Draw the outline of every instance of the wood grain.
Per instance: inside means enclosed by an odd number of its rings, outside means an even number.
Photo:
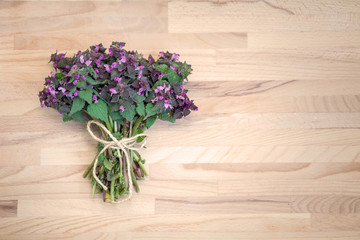
[[[360,240],[360,41],[360,4],[358,0],[256,0],[246,1],[218,0],[150,1],[26,0],[22,1],[0,1],[0,240],[108,239],[113,240],[177,239],[206,240],[248,239],[281,240]],[[113,41],[125,41],[127,48],[155,56],[163,50],[180,53],[180,59],[191,64],[194,71],[186,85],[190,96],[199,107],[199,111],[173,124],[159,121],[147,132],[150,136],[146,149],[141,150],[149,176],[145,181],[139,181],[141,192],[134,195],[132,200],[120,205],[103,204],[101,193],[91,199],[91,183],[81,175],[96,154],[96,142],[87,134],[85,124],[73,122],[64,123],[56,110],[40,108],[37,94],[52,69],[48,63],[50,54],[57,50],[71,55],[99,42],[107,46]]]
[[[216,4],[209,2],[185,2],[177,1],[175,2],[170,2],[168,7],[169,17],[169,32],[173,33],[178,32],[259,32],[263,31],[267,32],[280,31],[298,31],[331,30],[358,30],[360,25],[356,22],[359,16],[357,12],[339,12],[335,13],[329,12],[315,14],[307,13],[298,14],[284,7],[279,6],[275,3],[264,1],[226,2],[223,4]],[[359,12],[359,8],[355,2],[355,8]],[[266,8],[268,14],[262,14]],[[177,11],[177,9],[182,9],[182,11]]]
[[[85,218],[80,216],[62,217],[28,217],[6,218],[0,219],[1,230],[3,234],[12,234],[13,232],[25,234],[26,233],[73,233],[96,232],[114,232],[121,231],[150,232],[171,232],[175,231],[206,232],[213,232],[226,231],[231,232],[246,231],[255,232],[258,230],[265,232],[278,231],[297,231],[301,230],[310,231],[310,214],[289,214],[283,213],[281,214],[233,214],[229,219],[229,215],[219,214],[193,215],[189,214],[160,215],[146,216],[129,216],[120,218],[117,216],[89,216]],[[17,224],[17,221],[21,221],[21,225]]]
[[[271,196],[217,197],[211,199],[205,198],[157,198],[155,201],[155,211],[159,214],[181,213],[194,214],[225,213],[229,214],[238,213],[300,213],[345,214],[358,214],[360,211],[360,198],[355,196],[343,195],[314,195],[310,196],[304,195],[285,196],[281,195],[279,196]]]
[[[0,216],[3,217],[16,217],[17,215],[18,205],[18,201],[16,200],[10,200],[8,201],[4,200],[0,200]]]

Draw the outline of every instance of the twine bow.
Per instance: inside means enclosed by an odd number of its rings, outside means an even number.
[[[104,145],[103,149],[99,152],[95,159],[93,170],[93,176],[98,183],[102,186],[105,191],[108,189],[99,179],[96,174],[96,168],[98,161],[99,156],[103,153],[109,148],[117,150],[119,161],[121,161],[120,154],[120,149],[124,153],[127,166],[127,172],[129,180],[129,193],[126,198],[119,201],[110,201],[110,203],[119,203],[124,202],[130,199],[132,195],[132,188],[131,190],[133,184],[131,176],[131,168],[130,164],[131,164],[129,155],[128,150],[133,150],[137,151],[141,149],[145,146],[146,142],[146,137],[142,142],[138,143],[137,142],[138,137],[144,136],[147,137],[147,134],[138,134],[129,138],[123,138],[118,141],[104,125],[97,121],[92,120],[87,123],[87,129],[90,134],[92,138]],[[91,129],[91,124],[94,124],[101,128],[113,141],[107,141],[99,138],[95,135]]]

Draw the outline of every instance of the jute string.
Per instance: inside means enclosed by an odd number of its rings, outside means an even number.
[[[132,186],[133,184],[131,174],[131,161],[129,155],[128,150],[133,150],[137,151],[141,149],[145,146],[146,142],[146,137],[142,142],[138,143],[137,142],[138,137],[144,136],[147,137],[147,134],[138,134],[129,138],[123,138],[118,141],[104,125],[97,121],[92,120],[87,123],[87,129],[93,139],[103,144],[103,148],[98,154],[95,159],[93,170],[93,176],[99,185],[101,185],[105,192],[108,189],[100,180],[96,174],[96,168],[98,161],[99,156],[103,153],[109,148],[112,149],[116,149],[118,155],[119,161],[123,161],[121,159],[120,149],[124,153],[127,166],[127,173],[129,181],[129,193],[127,197],[123,199],[116,201],[107,201],[113,203],[119,203],[124,202],[130,199],[132,195]],[[101,128],[111,139],[113,141],[108,141],[99,138],[95,135],[91,129],[91,124],[94,124]],[[122,171],[122,169],[119,170]]]

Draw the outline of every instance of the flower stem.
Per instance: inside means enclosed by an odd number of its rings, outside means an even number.
[[[83,174],[83,178],[86,178],[92,169],[94,165],[95,159],[94,159],[90,165],[88,167]]]
[[[126,124],[127,120],[125,119],[124,119],[124,123],[123,132],[123,137],[126,138],[127,136],[127,129]]]
[[[133,136],[132,135],[132,131],[133,123],[132,120],[129,124],[129,137]]]
[[[136,162],[138,163],[145,176],[148,176],[148,174],[145,168],[141,162],[140,161]]]
[[[132,151],[134,152],[134,156],[133,154],[135,161],[136,161],[143,172],[145,176],[148,176],[148,174],[145,168],[141,162],[140,156],[139,158],[137,151],[136,153],[136,151]]]
[[[113,126],[114,124],[114,132],[118,132],[117,126],[117,122],[115,120]]]
[[[114,193],[115,179],[117,178],[113,177],[111,180],[111,184],[110,191],[111,201],[114,201]]]
[[[133,135],[135,135],[136,131],[143,120],[144,118],[144,116],[140,116],[135,123],[133,129]]]
[[[96,182],[94,182],[92,190],[92,198],[94,198],[96,187]]]
[[[131,175],[134,187],[135,187],[136,192],[139,192],[140,190],[137,182],[136,179],[135,175],[133,171],[131,171]]]

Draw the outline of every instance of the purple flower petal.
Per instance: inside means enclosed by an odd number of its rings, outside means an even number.
[[[109,91],[111,93],[111,97],[114,93],[115,94],[119,93],[113,88],[110,88]]]

